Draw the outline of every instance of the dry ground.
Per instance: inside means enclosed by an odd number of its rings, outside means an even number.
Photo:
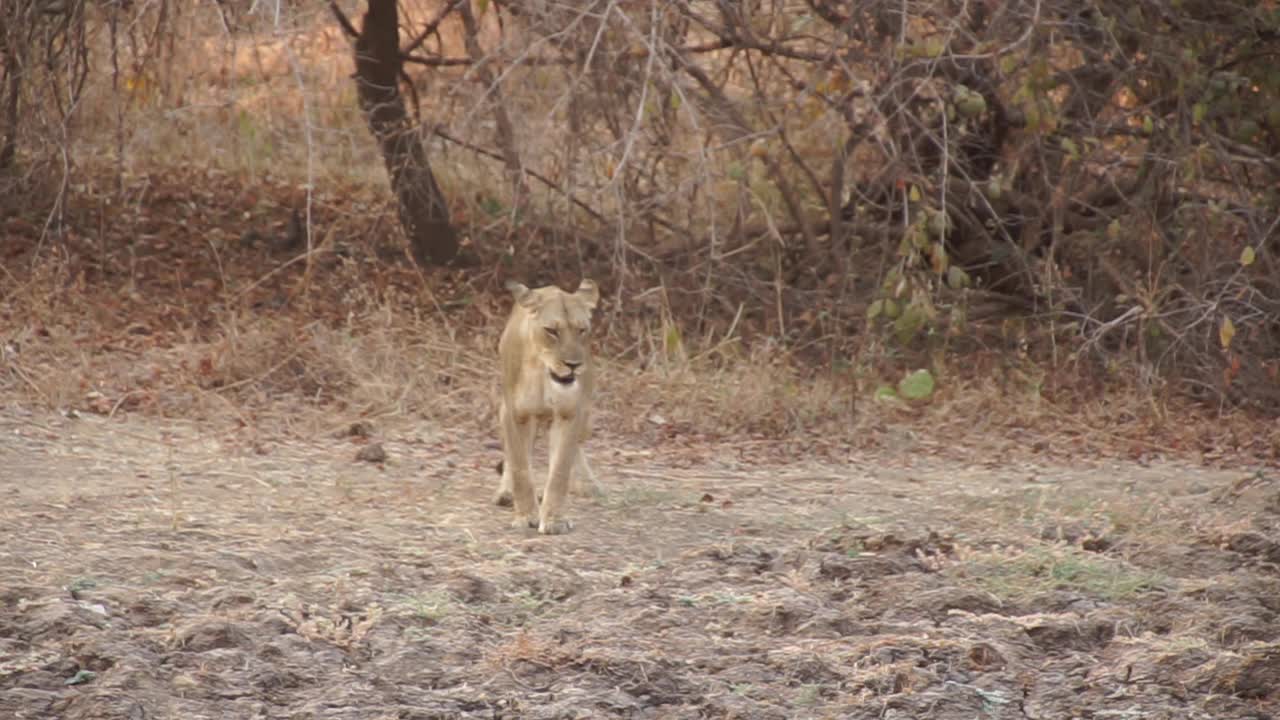
[[[372,429],[389,454],[383,464],[355,461],[360,436],[246,441],[236,425],[33,412],[15,403],[0,412],[0,717],[93,719],[562,717],[739,718],[1265,718],[1280,709],[1280,474],[1169,463],[1143,466],[1081,458],[1068,469],[1000,459],[911,461],[909,454],[886,453],[779,462],[766,445],[728,442],[692,449],[601,434],[590,445],[609,496],[598,503],[577,501],[573,533],[550,539],[507,528],[507,511],[487,503],[495,481],[492,439],[403,421]]]

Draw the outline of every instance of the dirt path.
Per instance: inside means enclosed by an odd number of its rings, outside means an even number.
[[[387,436],[388,464],[356,463],[350,440],[241,442],[234,431],[186,423],[0,412],[0,718],[262,718],[627,717],[658,718],[1262,718],[1280,710],[1280,480],[1275,472],[1088,463],[1073,469],[859,457],[844,463],[767,464],[741,459],[734,445],[703,449],[697,462],[606,437],[592,444],[594,463],[610,494],[600,503],[574,502],[574,532],[547,539],[507,528],[507,512],[488,504],[497,454],[488,441],[423,429]]]

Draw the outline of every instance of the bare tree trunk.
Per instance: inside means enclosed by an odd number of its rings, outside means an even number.
[[[454,259],[460,249],[457,234],[450,223],[447,204],[431,170],[420,135],[410,123],[404,101],[399,89],[402,63],[398,35],[397,0],[369,0],[361,31],[356,41],[356,80],[360,105],[383,155],[398,202],[399,218],[410,242],[414,257],[420,265],[439,265]]]
[[[16,2],[8,7],[0,8],[0,54],[3,60],[3,71],[0,75],[4,81],[4,92],[0,96],[4,101],[4,129],[0,143],[0,169],[8,168],[13,164],[16,154],[17,136],[22,73],[24,69],[20,67],[19,44],[21,40],[18,36],[24,21],[20,16],[25,8]]]

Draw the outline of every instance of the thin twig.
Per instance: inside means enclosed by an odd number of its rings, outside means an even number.
[[[359,37],[359,33],[344,13],[338,6],[335,0],[330,0],[329,7],[336,20],[350,39],[354,40]]]
[[[609,222],[602,214],[580,199],[541,173],[526,167],[524,172],[550,189],[555,191],[586,212],[594,219],[606,226]],[[478,154],[501,161],[505,158],[499,153],[474,144],[453,135],[438,126],[431,128],[431,132],[445,140]]]

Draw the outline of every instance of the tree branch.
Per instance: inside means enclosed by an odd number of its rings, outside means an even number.
[[[338,6],[335,0],[330,0],[329,5],[331,11],[337,21],[349,38],[353,40],[358,38],[359,34],[350,21]]]

